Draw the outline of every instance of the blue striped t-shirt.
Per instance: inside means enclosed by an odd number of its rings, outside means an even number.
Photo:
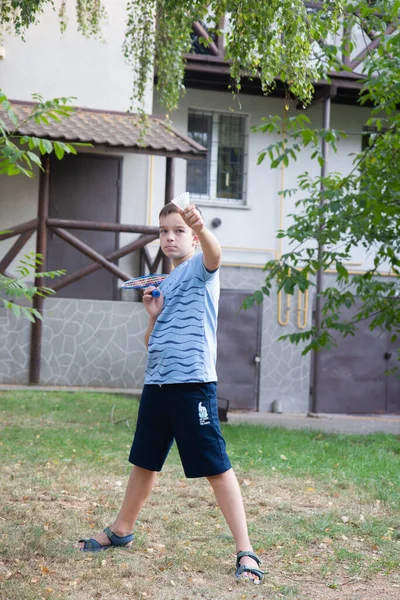
[[[216,338],[219,292],[219,270],[211,273],[203,266],[203,253],[196,253],[192,258],[177,266],[160,285],[164,298],[164,307],[155,324],[148,343],[148,358],[145,377],[145,384],[163,384],[216,381]]]

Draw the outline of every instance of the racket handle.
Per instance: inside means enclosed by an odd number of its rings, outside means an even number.
[[[160,296],[160,291],[158,289],[154,289],[152,292],[152,296],[155,298],[161,297]]]

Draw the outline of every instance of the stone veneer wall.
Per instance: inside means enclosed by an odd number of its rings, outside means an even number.
[[[10,311],[1,306],[0,309],[0,383],[9,384],[18,384],[23,385],[28,383],[29,360],[30,340],[30,332],[31,326],[30,322],[24,319],[16,319]]]
[[[109,387],[114,388],[141,388],[143,384],[146,355],[146,350],[143,340],[148,321],[147,313],[141,303],[125,302],[116,302],[50,298],[46,300],[43,328],[41,378],[41,385]],[[17,320],[8,312],[3,311],[0,317],[0,383],[9,384],[28,384],[29,346],[30,325],[27,321]]]
[[[147,354],[143,339],[147,324],[147,313],[141,303],[129,301],[119,302],[80,300],[50,298],[46,300],[43,331],[41,376],[41,385],[84,386],[119,388],[142,388]],[[292,299],[293,308],[289,325],[285,327],[279,325],[277,319],[277,297],[274,293],[271,298],[265,298],[263,306],[263,323],[261,357],[260,398],[260,411],[271,410],[273,401],[280,400],[284,412],[308,412],[308,402],[310,356],[301,357],[301,346],[294,346],[288,342],[277,342],[279,335],[296,330],[296,299]],[[10,312],[3,309],[0,313],[0,384],[27,384],[28,378],[30,322],[15,319]],[[221,288],[255,290],[261,287],[263,280],[263,270],[241,267],[222,267],[221,272]]]

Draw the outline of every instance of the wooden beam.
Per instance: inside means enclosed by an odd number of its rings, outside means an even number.
[[[342,61],[345,66],[349,66],[350,62],[350,47],[352,32],[352,26],[348,26],[343,28],[343,44]]]
[[[5,232],[0,234],[0,242],[10,238],[28,231],[32,231],[37,228],[38,224],[38,218],[25,222],[19,225],[6,228]]]
[[[219,56],[223,57],[224,53],[224,32],[223,34],[226,19],[224,15],[223,18],[222,16],[218,25],[219,30],[222,32],[221,35],[218,35],[216,43],[219,55]]]
[[[24,232],[20,235],[13,245],[8,251],[5,255],[0,262],[0,273],[4,273],[7,268],[12,261],[18,254],[33,234],[33,230]]]
[[[47,239],[47,232],[46,221],[48,217],[49,199],[50,163],[50,158],[48,155],[43,158],[43,170],[40,174],[38,208],[36,248],[36,254],[43,256],[41,270],[46,271]],[[30,361],[29,368],[29,384],[38,384],[40,380],[41,356],[42,334],[42,320],[36,318],[31,327]],[[32,307],[36,310],[43,316],[44,297],[38,295],[34,295],[32,303]],[[45,279],[41,277],[35,277],[35,287],[40,287],[45,285]]]
[[[369,53],[377,48],[380,44],[384,36],[390,35],[392,33],[397,29],[397,24],[391,23],[387,28],[383,34],[374,38],[368,46],[361,51],[354,59],[349,62],[349,67],[353,70],[360,65]]]
[[[160,262],[162,261],[163,257],[163,253],[160,247],[155,258],[152,264],[150,271],[151,273],[155,273],[157,269]]]
[[[193,31],[198,35],[203,38],[208,42],[208,46],[206,46],[210,51],[212,55],[216,56],[220,56],[220,52],[219,49],[212,39],[208,32],[206,30],[201,24],[201,23],[197,21],[192,24]]]
[[[327,98],[333,99],[337,93],[337,86],[333,85],[325,85],[322,87],[318,87],[315,91],[311,102],[312,103],[305,108],[307,109],[316,104],[323,102],[325,102]],[[301,103],[297,103],[297,108],[305,110]]]
[[[158,268],[159,263],[162,262],[163,257],[163,253],[160,246],[153,262],[146,247],[143,247],[141,254],[141,275],[145,275],[145,266],[149,269],[150,274],[156,273]]]
[[[168,150],[159,150],[152,148],[132,148],[124,146],[113,146],[109,144],[95,144],[96,150],[100,150],[109,153],[109,151],[133,154],[139,154],[153,156],[160,156],[165,157],[198,160],[204,160],[207,156],[207,151],[185,152],[180,152],[177,150],[166,151]],[[80,140],[68,140],[72,143]]]
[[[47,222],[48,227],[52,228],[54,227],[62,229],[72,229],[96,231],[117,232],[136,233],[154,235],[159,236],[159,228],[154,226],[136,225],[114,223],[110,223],[94,221],[76,220],[69,220],[49,218]]]
[[[189,53],[183,55],[187,63],[188,62],[198,63],[204,62],[214,64],[224,65],[228,65],[228,66],[233,64],[233,60],[229,58],[229,60],[222,56],[204,55]]]
[[[164,201],[165,205],[169,203],[174,197],[174,188],[175,170],[175,166],[173,158],[166,158],[166,169],[165,192],[165,196]],[[172,268],[172,263],[170,259],[163,254],[162,265],[162,269],[163,273],[167,274],[171,272]]]
[[[51,286],[54,291],[58,291],[63,288],[102,268],[102,265],[97,262],[90,264],[75,272],[65,276],[58,280]],[[107,261],[111,262],[129,254],[141,248],[145,248],[145,245],[155,240],[159,236],[149,235],[143,235],[138,239],[125,246],[114,251],[105,257]]]
[[[369,40],[373,41],[377,36],[378,35],[376,31],[374,30],[367,30],[365,27],[361,25],[361,27],[366,35],[371,39]]]
[[[174,162],[172,158],[166,158],[166,170],[165,191],[164,204],[168,204],[174,197],[174,188],[175,170],[175,166]]]
[[[123,271],[113,264],[103,256],[76,237],[65,230],[55,227],[51,227],[51,230],[62,239],[93,260],[98,263],[121,280],[125,281],[131,278],[131,275]]]
[[[144,253],[146,250],[145,246],[144,248],[141,249],[139,259],[139,275],[142,276],[146,274],[146,266],[145,262]]]
[[[143,247],[142,251],[142,255],[144,263],[143,267],[146,266],[149,270],[151,273],[152,263],[151,258],[149,253],[146,247]],[[144,268],[142,274],[143,276],[144,274]]]
[[[324,2],[315,2],[305,1],[304,4],[306,8],[310,8],[320,10],[324,8]]]

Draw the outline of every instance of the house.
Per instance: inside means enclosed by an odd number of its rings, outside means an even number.
[[[41,211],[48,226],[45,250],[48,268],[68,268],[68,277],[87,275],[66,286],[56,281],[57,295],[45,301],[43,326],[38,331],[1,309],[0,383],[22,383],[141,388],[146,354],[142,339],[148,318],[141,304],[122,294],[116,278],[136,274],[159,263],[157,235],[158,213],[165,201],[187,189],[223,246],[218,352],[219,394],[230,401],[230,407],[245,410],[282,410],[286,412],[336,412],[400,412],[399,387],[395,381],[388,386],[384,374],[389,362],[381,354],[390,354],[388,338],[377,348],[375,337],[367,360],[363,338],[349,350],[341,345],[334,363],[331,355],[321,356],[317,378],[321,393],[317,405],[309,391],[316,378],[310,356],[301,356],[301,348],[276,339],[283,333],[307,327],[312,319],[313,294],[299,294],[292,298],[274,294],[254,309],[238,312],[245,296],[262,286],[264,262],[280,256],[288,248],[276,236],[276,230],[287,225],[294,201],[285,199],[278,192],[296,185],[296,177],[306,169],[318,175],[318,169],[305,154],[295,166],[272,171],[266,161],[257,167],[257,156],[274,138],[250,131],[266,114],[285,114],[285,105],[279,81],[274,95],[264,98],[256,81],[244,80],[239,104],[228,91],[229,67],[223,56],[223,40],[216,40],[207,53],[195,51],[187,57],[185,80],[187,91],[173,117],[173,131],[167,130],[161,118],[150,118],[151,127],[144,148],[138,142],[138,127],[127,113],[132,75],[120,52],[124,31],[124,1],[106,2],[110,18],[104,32],[107,43],[79,37],[72,24],[60,40],[55,13],[46,9],[40,24],[28,31],[25,43],[6,35],[4,60],[0,62],[0,76],[4,89],[23,115],[33,91],[49,97],[76,96],[77,114],[52,132],[33,129],[30,133],[93,142],[93,147],[80,149],[78,157],[50,161],[47,175],[32,179],[0,177],[0,230],[9,229],[40,217],[44,189],[48,189],[48,213]],[[357,73],[341,73],[331,83],[318,83],[314,103],[307,111],[313,122],[323,124],[324,107],[330,107],[332,127],[361,132],[340,142],[338,153],[330,158],[329,168],[345,172],[349,166],[349,155],[359,150],[370,109],[356,105],[360,86]],[[149,85],[146,103],[146,113],[163,116],[163,110]],[[367,270],[370,259],[360,250],[353,255],[352,269]],[[14,239],[2,237],[0,259],[10,255]],[[132,245],[143,250],[123,256],[120,249]],[[23,250],[39,248],[33,234]],[[106,258],[106,270],[97,268],[98,254]],[[91,230],[81,224],[77,221],[92,221]],[[12,272],[20,252],[7,267]],[[344,380],[345,394],[335,381]],[[202,24],[195,24],[193,32],[201,32]],[[355,68],[360,64],[357,54],[353,57]],[[326,273],[325,284],[336,275]]]
[[[297,187],[297,177],[307,170],[311,176],[321,174],[318,162],[310,160],[310,153],[303,152],[296,162],[272,171],[267,160],[257,165],[258,155],[277,139],[275,135],[255,132],[251,128],[260,124],[262,117],[271,115],[292,116],[304,109],[295,101],[288,103],[282,83],[278,80],[275,90],[266,98],[257,80],[242,78],[239,99],[235,99],[230,91],[229,65],[224,57],[224,40],[216,37],[207,49],[196,41],[199,35],[207,36],[203,22],[194,25],[192,52],[186,56],[185,83],[186,91],[173,118],[174,127],[208,148],[208,160],[179,164],[175,179],[177,191],[189,190],[193,201],[202,209],[208,225],[213,227],[223,246],[222,287],[227,297],[230,289],[255,291],[263,286],[263,267],[267,261],[289,251],[286,240],[277,239],[276,232],[290,224],[290,214],[296,212],[295,203],[299,196],[285,197],[278,192]],[[224,361],[223,380],[228,359],[225,353],[231,355],[231,365],[226,377],[229,382],[235,381],[235,392],[229,391],[237,408],[244,408],[242,386],[244,365],[254,360],[259,377],[259,404],[246,404],[248,409],[270,410],[277,409],[285,412],[400,413],[400,380],[398,376],[387,376],[384,372],[396,366],[398,342],[392,342],[389,333],[370,332],[367,322],[362,323],[356,336],[338,340],[338,348],[321,352],[317,358],[301,355],[302,348],[286,342],[275,343],[281,334],[308,328],[314,317],[315,291],[289,297],[282,293],[264,300],[262,312],[246,330],[243,314],[238,335],[219,345],[219,352]],[[331,80],[316,83],[313,103],[306,111],[314,126],[342,130],[352,134],[339,142],[337,153],[328,155],[328,169],[346,174],[352,167],[353,156],[360,151],[365,140],[370,107],[358,104],[362,81],[362,64],[369,50],[365,33],[355,28],[353,32],[354,48],[351,55],[342,57],[347,69],[331,75]],[[354,273],[366,271],[373,266],[373,257],[361,247],[354,250],[348,269]],[[225,318],[224,308],[230,301],[237,310],[240,301],[223,297],[222,318],[232,322],[235,312],[233,307]],[[324,274],[323,286],[331,285],[337,275],[333,270]],[[164,114],[155,93],[153,112]],[[254,347],[243,349],[243,340],[254,340]],[[368,43],[374,48],[378,42],[372,36]],[[388,26],[387,35],[394,30]]]

